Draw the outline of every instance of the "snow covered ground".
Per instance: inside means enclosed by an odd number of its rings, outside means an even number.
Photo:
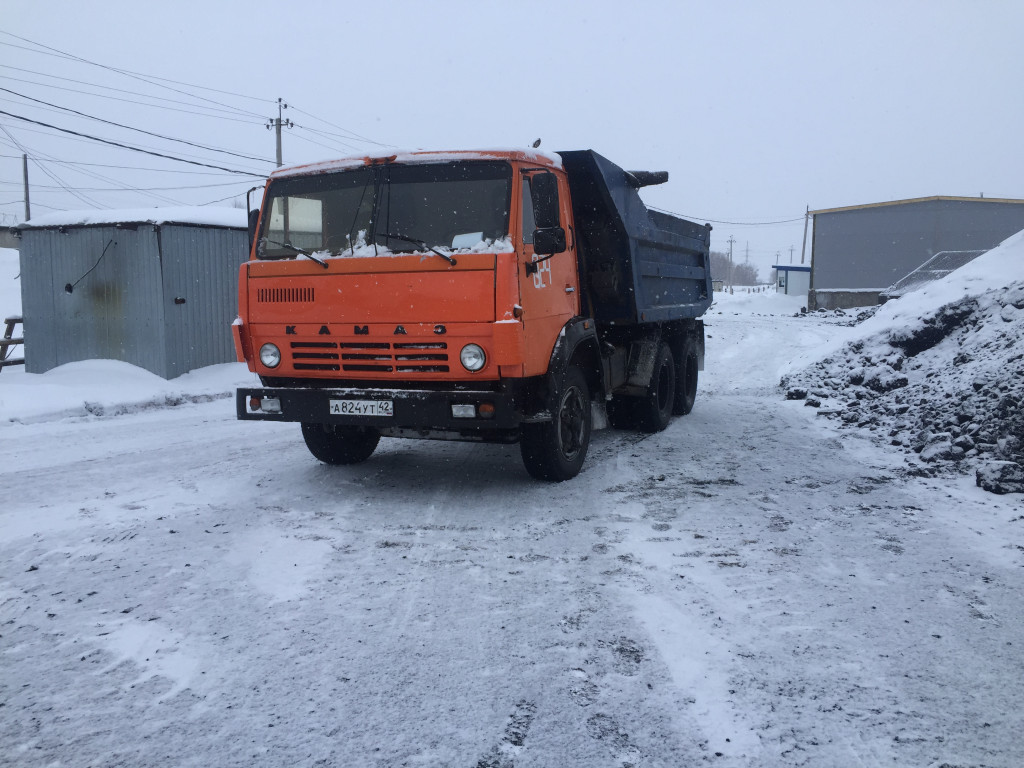
[[[517,447],[386,440],[366,464],[331,469],[308,456],[295,425],[235,421],[229,391],[250,376],[240,365],[217,366],[168,382],[114,362],[77,363],[35,377],[17,369],[0,372],[0,753],[11,766],[533,766],[1016,766],[1024,764],[1020,712],[1024,710],[1024,514],[1020,494],[997,496],[980,490],[970,475],[914,473],[901,450],[785,397],[779,378],[862,331],[819,315],[800,316],[798,299],[765,293],[720,296],[707,316],[708,354],[695,410],[656,435],[598,431],[582,475],[564,484],[537,484],[522,469]]]

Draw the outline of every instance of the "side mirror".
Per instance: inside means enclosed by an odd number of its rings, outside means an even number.
[[[249,251],[250,255],[251,255],[260,213],[259,209],[253,209],[248,212],[248,229]]]
[[[535,226],[539,229],[546,229],[558,227],[560,222],[557,180],[553,173],[546,172],[534,175],[530,179],[532,202],[534,212]]]
[[[534,230],[533,237],[534,253],[542,255],[552,255],[566,251],[566,234],[564,228],[557,226]]]

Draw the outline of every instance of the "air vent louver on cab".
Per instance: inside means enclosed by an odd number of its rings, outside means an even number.
[[[314,287],[276,287],[274,288],[257,288],[257,301],[263,303],[306,303],[314,301]]]

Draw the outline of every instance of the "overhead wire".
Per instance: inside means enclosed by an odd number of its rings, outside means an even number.
[[[258,115],[245,113],[246,118],[215,114],[225,112],[235,114],[240,114],[234,109],[212,107],[128,90],[27,69],[0,64],[0,69],[11,69],[69,82],[165,102],[193,107],[193,109],[184,109],[86,91],[79,88],[72,88],[4,75],[0,75],[0,79],[11,80],[42,87],[71,92],[76,94],[124,102],[142,106],[173,111],[235,122],[242,122],[252,124],[263,124],[264,118]]]
[[[289,108],[301,114],[305,115],[343,132],[349,134],[349,138],[383,147],[391,147],[395,145],[382,143],[356,133],[303,110],[290,103]],[[311,128],[308,130],[316,130]]]
[[[214,176],[221,177],[229,174],[222,172],[182,170],[178,169],[156,168],[96,163],[89,163],[77,161],[49,159],[44,162],[67,165],[78,166],[101,167],[125,170],[192,175]],[[10,155],[0,154],[0,158],[18,159],[21,155]]]
[[[86,134],[86,138],[70,135],[66,135],[66,131],[58,128],[56,132],[54,131],[26,126],[19,126],[18,131],[36,133],[41,135],[59,138],[64,140],[85,143],[91,143],[91,139]],[[259,169],[253,169],[246,172],[253,177],[266,177],[266,171]],[[201,155],[195,155],[185,152],[180,152],[174,157],[197,158],[201,158]],[[135,148],[150,149],[155,149],[152,147],[140,144],[130,145]],[[228,173],[238,173],[234,169]],[[212,166],[216,169],[220,166]]]
[[[6,88],[0,87],[0,92],[6,92],[27,100],[52,108],[70,113],[106,124],[165,140],[183,144],[208,151],[230,155],[236,157],[262,162],[273,163],[271,160],[250,155],[246,155],[219,148],[212,147],[181,139],[171,137],[97,117],[71,108],[58,105],[28,96]]]
[[[220,170],[241,175],[251,176],[258,175],[248,172],[221,166],[185,159],[162,153],[144,149],[75,131],[39,121],[2,110],[0,110],[0,114],[17,119],[102,143],[171,160]]]
[[[693,221],[700,221],[735,226],[766,226],[793,223],[803,221],[805,217],[804,214],[797,218],[782,220],[759,222],[745,222],[718,220],[699,216],[695,216],[675,212],[653,206],[646,206],[653,210],[684,218]]]
[[[251,180],[239,180],[234,182],[166,187],[138,187],[130,185],[122,187],[74,187],[74,189],[85,192],[110,191],[137,191],[141,192],[164,191],[176,191],[198,189],[209,189],[252,184]],[[21,186],[21,182],[0,181],[0,185],[13,186]],[[32,188],[47,189],[55,189],[59,187],[34,184]],[[114,183],[120,182],[99,176],[93,176]],[[31,158],[34,162],[38,162],[35,158]]]
[[[251,99],[264,102],[270,100],[234,93],[219,90],[191,83],[187,83],[151,75],[145,75],[92,61],[11,33],[0,29],[0,33],[28,43],[44,50],[38,50],[0,41],[0,45],[6,45],[31,51],[45,55],[53,55],[87,64],[116,73],[199,100],[231,109],[232,107],[196,94],[189,93],[157,81],[163,81],[238,97]],[[256,113],[238,108],[232,108],[241,113],[262,117]]]
[[[176,204],[181,205],[180,201],[165,195],[139,188],[122,181],[117,180],[95,171],[70,166],[69,169],[84,176],[114,185],[122,184],[132,191],[137,191],[147,197],[160,202]],[[49,154],[36,150],[32,157],[33,163],[38,166],[42,162],[48,162],[52,159]],[[127,191],[127,189],[115,187],[96,189],[74,187],[80,191]]]
[[[77,199],[81,201],[99,208],[104,208],[105,206],[77,191],[71,189],[55,174],[48,169],[36,164],[44,174],[53,180],[67,192]],[[27,151],[10,133],[5,126],[0,125],[0,130],[20,149],[27,155]]]

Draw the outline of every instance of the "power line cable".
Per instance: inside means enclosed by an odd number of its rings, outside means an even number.
[[[4,75],[0,75],[0,79],[74,93],[81,96],[88,96],[116,101],[146,107],[205,117],[220,120],[253,125],[262,124],[262,121],[251,118],[231,117],[221,114],[214,114],[214,112],[224,112],[228,110],[216,109],[192,104],[196,109],[185,109],[170,106],[86,91],[79,88],[73,88]],[[179,104],[189,104],[176,100],[164,99],[143,94],[137,94],[145,98],[153,98]],[[196,111],[201,108],[208,111]],[[95,87],[104,87],[96,84]],[[72,80],[69,82],[81,82]]]
[[[147,172],[170,173],[178,174],[211,176],[222,177],[227,174],[220,172],[179,170],[178,169],[154,168],[145,167],[81,162],[51,158],[43,161],[51,163],[74,166],[98,167],[137,171]],[[0,154],[0,158],[16,159],[20,159],[21,155],[12,155]]]
[[[703,221],[713,223],[737,226],[765,226],[801,222],[805,219],[804,215],[793,219],[761,222],[742,222],[718,220],[698,216],[694,216],[678,213],[653,206],[648,206],[650,209],[687,219],[693,221]]]
[[[0,34],[4,34],[43,49],[42,51],[2,42],[0,44],[28,50],[46,55],[53,55],[91,65],[129,77],[159,87],[196,99],[224,107],[229,106],[196,94],[189,93],[153,80],[160,80],[186,86],[259,101],[268,101],[254,97],[222,91],[204,86],[177,81],[152,75],[146,75],[98,63],[25,38],[6,31],[0,30]],[[256,117],[261,115],[234,107],[236,111]]]
[[[256,101],[276,103],[273,99],[259,97],[228,91],[207,86],[190,83],[148,74],[143,74],[127,70],[123,70],[94,62],[60,50],[42,44],[0,29],[0,33],[54,52],[62,57],[71,59],[96,66],[123,74],[127,74],[159,80],[218,93]]]
[[[242,193],[237,193],[237,194],[211,201],[199,204],[200,207],[211,205],[228,200],[237,198],[241,197]]]
[[[69,169],[87,177],[108,183],[116,188],[118,184],[124,184],[131,189],[136,191],[159,202],[181,205],[181,201],[167,196],[140,189],[131,185],[94,171],[71,166]],[[37,166],[42,162],[49,162],[53,157],[37,150],[33,154],[31,159]],[[75,187],[80,191],[94,191],[89,188]],[[112,188],[103,188],[95,191],[107,191]]]
[[[237,115],[242,114],[256,119],[250,121],[262,123],[263,118],[259,115],[225,105],[221,107],[213,107],[161,96],[152,95],[78,79],[70,78],[30,69],[0,64],[0,68],[18,71],[67,82],[140,97],[153,100],[188,106],[214,113],[223,112]],[[79,88],[68,88],[48,83],[41,83],[20,78],[15,78],[8,75],[0,75],[2,78],[60,90],[67,90],[83,95],[112,99],[157,108],[174,109],[170,107],[126,99],[85,91]],[[236,120],[240,118],[230,118],[222,115],[209,114],[205,115],[221,119]],[[189,110],[174,110],[187,112]],[[206,113],[192,113],[201,115]]]
[[[252,173],[182,158],[153,151],[147,150],[75,131],[28,118],[23,116],[0,110],[0,114],[34,124],[102,143],[171,160],[224,171],[241,175],[252,176],[258,175]]]
[[[338,145],[333,146],[325,144],[300,134],[293,134],[294,138],[334,151],[338,151]],[[350,145],[345,145],[345,151],[358,151],[358,148]],[[297,128],[301,126],[293,126]]]
[[[383,147],[391,147],[395,145],[381,143],[337,125],[317,116],[296,107],[290,103],[290,108],[299,113],[310,117],[347,134],[352,138],[365,142],[377,145]]]
[[[8,93],[33,102],[100,122],[165,140],[183,144],[208,151],[221,153],[245,159],[268,163],[273,162],[262,158],[242,154],[226,150],[212,147],[181,139],[171,137],[97,117],[80,111],[54,104],[19,93],[10,89],[0,87],[0,91]]]
[[[21,125],[19,125],[18,130],[24,132],[29,132],[73,142],[87,143],[91,143],[91,139],[78,137],[71,135],[66,135],[65,129],[58,129],[55,131]],[[265,170],[259,169],[252,169],[248,171],[248,175],[255,178],[265,178],[267,174]],[[177,154],[177,158],[193,158],[200,159],[201,155],[195,155],[182,151]],[[127,145],[139,149],[149,149],[155,152],[156,148],[150,146],[139,144],[134,145]],[[238,173],[233,170],[229,173]],[[220,166],[212,166],[216,169]]]
[[[79,191],[87,192],[120,191],[136,191],[140,192],[163,191],[179,191],[197,189],[208,189],[251,184],[251,180],[239,180],[234,182],[168,187],[151,187],[145,188],[128,185],[123,187],[73,187]],[[45,189],[56,189],[60,187],[34,184],[32,188]],[[0,181],[0,185],[15,186],[21,186],[21,182],[12,182]],[[119,183],[115,180],[105,179],[100,176],[94,177],[114,183]],[[40,162],[35,158],[31,158],[35,163]]]
[[[103,209],[103,205],[85,195],[66,186],[59,177],[48,169],[36,164],[44,174],[53,180],[72,196],[88,204]],[[5,126],[0,126],[0,128],[17,147],[27,156],[28,152],[10,133]]]

